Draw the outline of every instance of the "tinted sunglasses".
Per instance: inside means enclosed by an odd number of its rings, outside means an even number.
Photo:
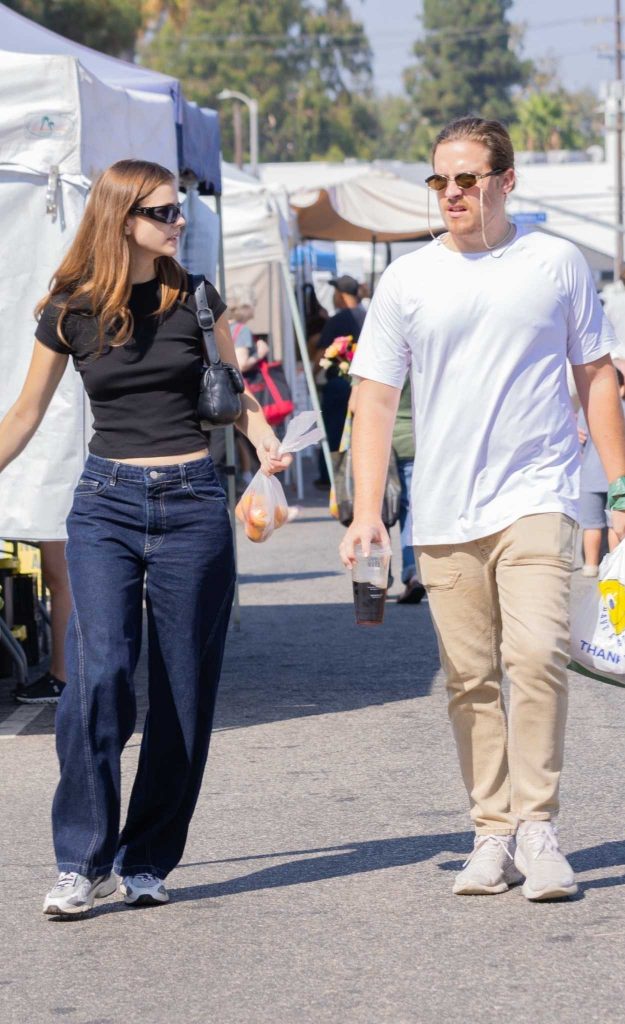
[[[181,208],[179,204],[167,204],[158,206],[146,207],[135,206],[130,210],[130,214],[135,215],[142,215],[164,224],[173,224],[178,220],[181,214]]]
[[[504,168],[497,168],[481,174],[469,172],[462,172],[452,177],[441,174],[434,173],[425,179],[425,183],[432,189],[439,192],[445,190],[450,180],[453,180],[458,187],[464,190],[474,187],[480,179],[504,173]]]

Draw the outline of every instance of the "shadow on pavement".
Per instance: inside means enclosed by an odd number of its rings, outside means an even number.
[[[429,695],[439,665],[437,648],[427,605],[401,606],[389,601],[382,627],[366,628],[355,626],[352,604],[264,605],[244,605],[241,611],[242,629],[229,631],[214,728],[223,730],[316,715],[344,712]],[[136,679],[137,705],[137,727],[141,730],[146,709],[146,652],[144,647]],[[54,708],[47,707],[21,732],[22,736],[54,733]],[[4,717],[16,709],[7,692],[0,708],[0,717]],[[302,573],[303,577],[317,578],[318,574]]]
[[[392,603],[388,605],[383,626],[369,629],[355,626],[352,604],[292,605],[255,605],[242,607],[242,632],[232,632],[227,646],[216,717],[216,728],[225,729],[315,715],[341,712],[429,695],[439,663],[438,654],[427,605],[401,607]]]
[[[181,864],[179,869],[215,864],[244,863],[281,858],[299,858],[280,865],[272,865],[226,881],[170,889],[171,903],[223,897],[249,892],[317,882],[321,880],[335,878],[415,864],[432,858],[443,852],[461,853],[470,848],[473,833],[461,832],[404,837],[353,843],[336,847],[281,851],[251,857]],[[88,919],[115,912],[132,909],[119,902],[96,905]]]

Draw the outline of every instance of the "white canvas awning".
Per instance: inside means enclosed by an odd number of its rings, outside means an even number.
[[[428,222],[428,190],[426,186],[409,182],[391,172],[365,164],[337,164],[306,163],[262,164],[261,175],[263,182],[281,185],[288,193],[290,202],[296,214],[300,237],[343,241],[389,242],[413,239],[420,240],[430,237]],[[437,203],[430,198],[431,226],[435,232],[441,229]]]

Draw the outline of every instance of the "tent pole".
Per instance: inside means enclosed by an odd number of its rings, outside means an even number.
[[[235,509],[236,500],[235,461],[235,449],[234,426],[223,427],[225,434],[226,460],[225,470],[227,479],[228,502],[233,534],[235,565],[238,565],[237,552]],[[221,195],[215,194],[216,209],[219,219],[219,289],[222,299],[226,303],[226,280],[223,235],[223,227]],[[233,608],[233,618],[236,628],[240,629],[241,616],[238,577],[238,573],[235,585]]]
[[[370,284],[370,294],[372,297],[374,292],[375,278],[375,270],[376,248],[376,236],[372,234],[371,257]]]
[[[306,339],[302,322],[286,264],[282,260],[280,264],[298,345],[310,396],[313,408],[317,414],[319,427],[323,427],[323,420],[316,387],[307,348]],[[327,438],[325,435],[321,443],[329,478],[332,487],[334,483],[333,467]]]

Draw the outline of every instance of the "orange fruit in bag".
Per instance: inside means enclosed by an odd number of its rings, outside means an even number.
[[[247,515],[247,522],[252,525],[257,527],[264,528],[269,525],[269,513],[267,509],[264,505],[254,501]]]
[[[281,527],[288,519],[288,508],[285,506],[276,506],[274,513],[274,523],[276,528]]]
[[[258,526],[248,522],[245,525],[245,531],[246,535],[251,541],[260,542],[264,539],[266,528],[266,526]]]
[[[253,497],[252,492],[245,492],[239,501],[235,509],[235,515],[241,522],[245,522],[248,516]]]

